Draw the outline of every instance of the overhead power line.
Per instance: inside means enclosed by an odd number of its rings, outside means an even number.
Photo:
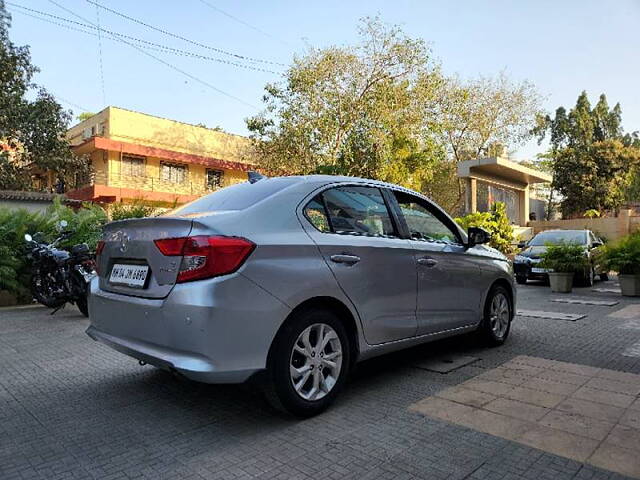
[[[223,95],[233,99],[258,111],[258,107],[215,86],[179,68],[174,65],[159,58],[145,51],[140,47],[125,40],[112,36],[111,37],[112,39],[125,44],[135,49],[144,55],[149,57],[193,80]],[[83,21],[97,28],[91,21],[87,19],[59,4],[53,0],[48,0],[48,1]]]
[[[203,48],[218,52],[218,53],[230,56],[247,61],[283,66],[284,64],[272,61],[242,55],[198,42],[168,31],[158,27],[153,26],[140,20],[102,5],[92,0],[86,0],[87,2],[104,10],[150,29],[197,46]]]
[[[211,9],[218,12],[235,21],[251,29],[260,33],[265,36],[276,40],[288,46],[288,43],[281,39],[265,31],[231,14],[212,4],[205,0],[198,0],[202,3]]]
[[[275,74],[279,74],[279,72],[251,65],[247,65],[224,59],[217,58],[175,48],[117,32],[94,25],[71,20],[60,16],[18,5],[11,2],[5,2],[10,6],[63,22],[98,31],[97,34],[76,28],[43,18],[20,11],[15,12],[72,30],[88,34],[94,36],[99,36],[100,32],[141,43],[140,47],[172,54],[216,62],[234,66],[245,69]],[[59,4],[50,0],[57,6]]]

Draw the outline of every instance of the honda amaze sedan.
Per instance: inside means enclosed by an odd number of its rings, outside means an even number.
[[[180,374],[197,381],[212,383],[238,383],[257,375],[273,403],[298,416],[311,416],[325,409],[338,394],[356,361],[445,337],[478,330],[491,343],[498,346],[507,338],[516,303],[512,267],[501,253],[485,245],[489,234],[473,227],[467,234],[440,208],[424,196],[398,186],[369,180],[329,176],[311,176],[268,178],[253,175],[250,181],[219,190],[159,217],[119,221],[106,225],[98,250],[98,276],[91,285],[89,336],[145,363]]]

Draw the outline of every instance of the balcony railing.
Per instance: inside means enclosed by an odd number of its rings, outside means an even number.
[[[116,188],[121,188],[132,189],[151,192],[159,192],[183,195],[195,195],[199,196],[207,194],[227,185],[224,179],[221,186],[208,186],[203,179],[196,181],[191,180],[188,176],[181,182],[168,181],[158,177],[142,175],[126,175],[115,173],[93,172],[83,186],[104,185]]]

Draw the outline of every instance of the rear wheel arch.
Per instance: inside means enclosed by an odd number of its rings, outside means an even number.
[[[350,352],[351,364],[356,362],[359,352],[359,336],[356,321],[350,309],[341,301],[333,297],[325,296],[319,296],[305,300],[294,308],[289,314],[278,330],[271,345],[267,363],[270,364],[271,357],[277,340],[282,331],[289,322],[293,321],[299,313],[305,310],[327,310],[332,312],[340,319],[346,330],[348,335]]]

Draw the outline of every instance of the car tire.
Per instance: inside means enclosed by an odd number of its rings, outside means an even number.
[[[496,285],[490,291],[485,302],[484,315],[480,327],[480,332],[485,341],[491,346],[498,346],[503,344],[508,337],[510,330],[511,323],[514,314],[513,309],[513,302],[510,293],[504,286]]]
[[[526,276],[516,275],[516,282],[521,285],[523,285],[527,283],[527,278]]]
[[[341,320],[332,312],[328,310],[313,308],[294,313],[278,334],[271,349],[268,364],[268,377],[265,387],[265,394],[270,404],[280,410],[302,418],[314,416],[320,413],[333,403],[342,388],[349,373],[350,361],[350,346],[348,334]],[[321,336],[325,341],[320,341]],[[325,346],[320,345],[326,342]]]

